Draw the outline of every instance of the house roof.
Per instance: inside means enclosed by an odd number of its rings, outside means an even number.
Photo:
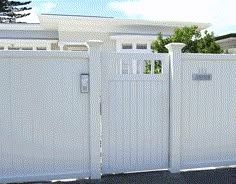
[[[54,16],[60,16],[69,17],[67,16],[74,17],[90,17],[93,18],[91,17],[96,18],[116,18],[114,17],[100,16],[96,16],[82,15],[72,15],[58,14],[42,14],[40,15]]]
[[[178,27],[197,25],[200,30],[206,29],[212,25],[208,23],[185,22],[167,21],[155,21],[151,20],[133,19],[124,19],[111,17],[95,16],[73,15],[49,14],[40,14],[39,17],[40,23],[33,24],[23,23],[0,24],[0,30],[56,30],[64,30],[71,31],[69,30],[75,31],[79,29],[84,28],[92,30],[108,32],[114,30],[118,27],[141,26],[145,26],[151,27],[154,29],[174,29]]]
[[[49,14],[40,14],[39,18],[41,25],[48,29],[57,29],[59,25],[63,25],[61,24],[67,25],[71,23],[71,24],[75,25],[75,21],[77,26],[95,26],[99,24],[99,25],[108,27],[125,26],[133,25],[134,26],[146,26],[165,27],[173,28],[180,27],[196,25],[198,26],[200,30],[205,29],[211,26],[211,24],[207,23],[186,22],[168,21],[155,21],[151,20],[135,19],[124,19],[111,17],[91,16],[71,15]],[[68,26],[67,29],[69,28]]]
[[[230,49],[235,48],[236,42],[236,33],[229,33],[231,34],[227,34],[220,36],[218,36],[215,38],[217,43],[224,49]]]
[[[214,39],[216,39],[216,41],[230,38],[236,38],[236,33],[231,33],[229,34],[218,36]]]

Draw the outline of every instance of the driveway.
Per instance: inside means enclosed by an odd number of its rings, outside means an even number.
[[[101,180],[85,180],[73,182],[65,183],[66,184],[89,184],[87,183],[96,184],[150,184],[236,184],[236,168],[232,168],[228,169],[217,169],[213,170],[195,171],[183,172],[176,174],[172,174],[168,171],[160,171],[141,173],[126,174],[108,175],[104,175]]]

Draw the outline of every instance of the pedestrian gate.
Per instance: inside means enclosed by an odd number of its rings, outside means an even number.
[[[164,169],[168,168],[168,149],[169,145],[168,141],[169,129],[169,60],[167,54],[103,54],[102,57],[102,174],[149,170]]]

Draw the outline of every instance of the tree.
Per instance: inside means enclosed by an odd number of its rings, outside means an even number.
[[[22,13],[26,10],[29,10],[33,8],[25,6],[31,3],[31,1],[22,2],[18,1],[12,1],[4,0],[0,0],[0,7],[1,17],[0,22],[14,22],[17,18],[21,18],[30,15],[30,13]]]
[[[156,51],[162,53],[166,53],[169,51],[165,47],[168,43],[177,42],[184,43],[187,45],[181,50],[185,53],[222,53],[223,51],[220,47],[215,41],[215,37],[213,32],[211,33],[210,33],[206,30],[203,35],[202,35],[197,26],[192,26],[190,27],[177,28],[173,35],[166,38],[163,38],[162,34],[160,33],[157,34],[157,38],[152,44],[153,51]]]

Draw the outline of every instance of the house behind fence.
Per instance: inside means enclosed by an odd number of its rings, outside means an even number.
[[[236,55],[194,54],[184,54],[180,51],[185,45],[181,43],[172,43],[166,46],[170,53],[151,53],[151,43],[157,32],[161,31],[166,36],[171,35],[176,27],[190,25],[194,23],[172,23],[135,20],[125,20],[106,17],[85,17],[54,15],[40,15],[40,24],[8,24],[0,25],[0,124],[0,182],[24,182],[71,178],[99,178],[104,174],[166,169],[174,173],[186,169],[236,165],[236,113],[236,96],[235,85]],[[199,24],[200,29],[208,28],[208,24]]]

